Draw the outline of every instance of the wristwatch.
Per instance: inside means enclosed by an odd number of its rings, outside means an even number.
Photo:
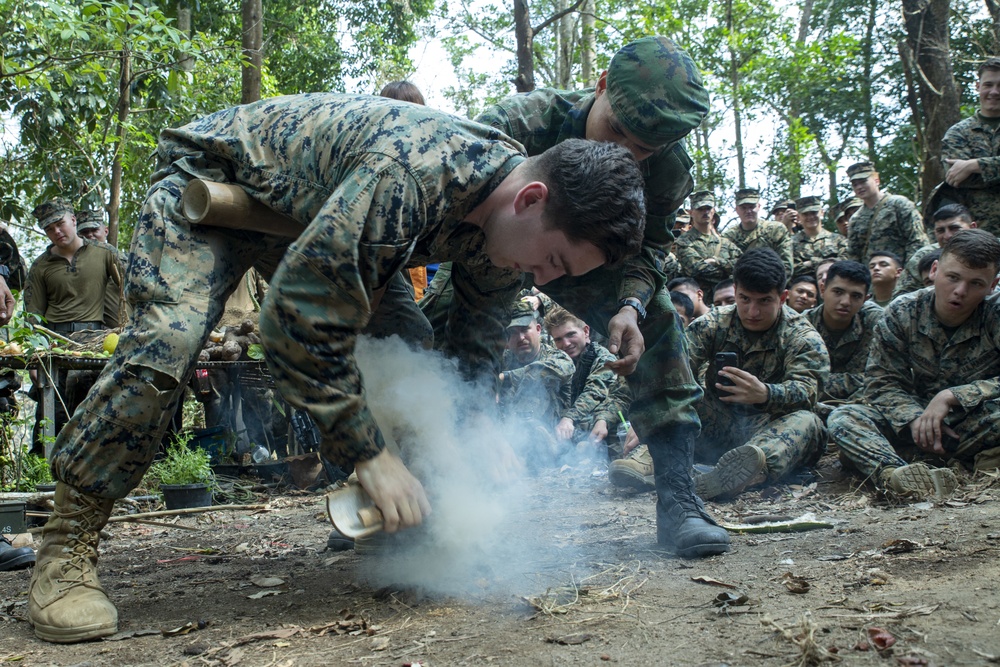
[[[619,309],[626,306],[632,307],[638,313],[638,321],[641,322],[645,319],[647,315],[646,310],[642,303],[639,299],[632,297],[628,297],[621,300],[618,304]]]

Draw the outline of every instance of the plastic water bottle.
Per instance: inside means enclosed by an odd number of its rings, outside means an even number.
[[[258,445],[252,452],[251,457],[255,463],[263,463],[270,460],[270,453],[268,449],[262,445]]]
[[[620,444],[623,450],[625,445],[631,425],[630,422],[620,422],[617,428],[616,434],[618,438]]]

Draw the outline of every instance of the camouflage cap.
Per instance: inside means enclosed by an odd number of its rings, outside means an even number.
[[[870,161],[865,161],[850,165],[847,169],[847,175],[851,181],[867,179],[867,178],[875,173],[875,165]]]
[[[736,191],[735,196],[735,205],[738,206],[748,203],[757,203],[760,201],[761,197],[759,190],[754,188],[743,188]]]
[[[772,217],[777,213],[782,212],[786,210],[790,207],[794,208],[794,201],[786,199],[778,202],[770,209],[769,213]]]
[[[77,231],[81,232],[94,229],[98,229],[104,225],[104,215],[102,211],[98,210],[85,210],[76,212],[77,226]]]
[[[692,210],[707,206],[714,207],[716,206],[716,200],[713,192],[706,190],[695,192],[690,196]]]
[[[845,212],[849,209],[854,208],[859,208],[864,206],[864,202],[858,197],[852,197],[844,203],[843,208]]]
[[[666,37],[650,36],[631,42],[618,51],[612,59],[607,72],[607,94],[610,105],[617,119],[639,140],[658,147],[681,139],[700,124],[710,110],[708,93],[703,84],[698,68],[687,53]]]
[[[33,209],[32,214],[36,217],[39,227],[44,230],[49,226],[59,221],[67,214],[74,214],[73,206],[69,202],[62,198],[57,197],[40,204]]]
[[[520,327],[529,326],[537,321],[534,309],[528,301],[521,300],[515,304],[511,315],[511,319],[506,328]]]
[[[821,198],[816,196],[806,196],[795,200],[795,206],[799,213],[820,212],[824,206]]]
[[[685,225],[690,224],[691,218],[688,212],[683,210],[679,211],[675,214],[675,224],[680,224]]]

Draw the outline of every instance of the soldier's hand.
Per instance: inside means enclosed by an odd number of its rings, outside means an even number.
[[[741,369],[727,366],[719,370],[719,374],[732,380],[734,386],[729,386],[716,383],[716,388],[722,392],[728,392],[728,395],[720,393],[719,398],[722,402],[752,405],[760,404],[768,401],[769,393],[766,384],[762,382],[755,376]]]
[[[0,276],[0,325],[6,325],[10,320],[14,312],[15,302],[12,294],[4,278]]]
[[[590,439],[595,442],[600,442],[604,440],[608,437],[609,433],[607,422],[604,420],[598,420],[590,433]]]
[[[555,432],[558,438],[562,440],[569,440],[573,437],[574,429],[574,424],[572,420],[566,417],[562,417],[555,427]]]
[[[952,407],[958,406],[958,402],[951,390],[947,389],[936,394],[921,415],[910,424],[911,434],[918,447],[926,451],[941,455],[945,454],[942,438],[945,435],[958,439],[957,433],[943,422]]]
[[[357,463],[355,467],[360,484],[370,496],[383,515],[385,532],[392,533],[399,529],[419,525],[431,512],[431,507],[421,484],[408,470],[400,458],[385,448],[381,453],[371,459]]]
[[[945,177],[945,181],[950,185],[954,187],[958,186],[974,174],[981,173],[981,168],[978,159],[963,160],[961,159],[946,159],[945,161],[950,167]]]
[[[623,448],[623,454],[627,455],[641,443],[638,436],[634,429],[630,427]]]
[[[497,442],[493,443],[488,450],[489,454],[487,465],[494,482],[507,484],[521,477],[524,471],[524,464],[506,439],[500,438]]]
[[[620,375],[628,375],[632,373],[645,350],[644,340],[638,326],[638,315],[633,307],[625,306],[610,320],[608,329],[609,337],[608,350],[621,358],[615,361],[606,363],[605,367]]]

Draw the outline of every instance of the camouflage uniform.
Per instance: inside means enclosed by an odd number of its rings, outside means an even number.
[[[698,407],[703,427],[695,458],[712,465],[728,450],[747,444],[758,446],[766,455],[768,480],[773,482],[800,466],[810,464],[819,458],[827,440],[826,428],[813,410],[821,387],[829,373],[829,358],[821,337],[805,318],[784,306],[777,322],[764,333],[749,332],[743,328],[734,305],[716,308],[690,324],[687,330],[692,368],[696,374],[705,366],[705,399]],[[740,367],[768,385],[769,399],[762,405],[741,405],[722,403],[713,379],[718,376],[714,356],[720,352],[737,352]]]
[[[909,199],[901,196],[883,193],[882,197],[873,209],[864,206],[855,213],[850,220],[848,230],[847,258],[861,263],[867,266],[871,253],[877,251],[890,251],[900,256],[905,264],[914,253],[929,242],[919,211]]]
[[[730,225],[723,234],[725,238],[733,242],[739,249],[741,254],[750,249],[760,247],[768,247],[774,250],[780,257],[785,267],[786,275],[791,276],[793,273],[794,257],[793,253],[792,236],[781,222],[760,221],[754,229],[749,231],[745,230],[741,224]]]
[[[941,158],[946,174],[951,167],[944,161],[950,159],[978,159],[981,174],[973,174],[951,191],[957,193],[961,203],[967,207],[980,228],[984,229],[995,235],[1000,235],[1000,124],[993,118],[991,123],[978,114],[959,122],[949,128],[942,139]]]
[[[828,418],[830,433],[843,455],[864,475],[878,480],[879,469],[901,467],[911,458],[927,458],[932,456],[918,449],[912,440],[910,423],[921,415],[932,398],[941,391],[950,388],[962,406],[952,409],[945,422],[960,435],[959,444],[946,456],[970,461],[980,450],[995,447],[1000,417],[1000,304],[994,296],[988,299],[954,332],[946,331],[934,313],[935,293],[932,287],[897,298],[886,310],[884,318],[877,326],[866,370],[867,377],[860,403],[837,408]]]
[[[882,318],[884,310],[868,300],[853,318],[848,329],[836,332],[832,331],[825,325],[822,314],[823,308],[822,304],[802,313],[813,325],[824,341],[830,358],[830,375],[821,388],[819,400],[824,406],[819,410],[826,415],[830,410],[829,402],[841,402],[850,397],[864,386],[864,375],[875,327]]]
[[[565,407],[571,403],[571,383],[575,368],[572,360],[565,352],[542,343],[536,358],[523,364],[508,350],[503,353],[502,372],[503,378],[500,384],[499,396],[502,412],[507,416],[538,422],[550,429],[554,427]]]
[[[921,289],[924,287],[918,268],[920,261],[929,254],[941,248],[938,243],[932,243],[919,249],[906,261],[903,273],[899,277],[894,293],[894,297]]]
[[[712,234],[704,234],[693,227],[676,240],[674,247],[680,267],[680,275],[695,278],[705,295],[706,301],[711,302],[711,296],[717,283],[731,277],[734,264],[741,254],[740,250],[731,240]]]
[[[845,259],[847,250],[847,240],[839,234],[821,229],[815,238],[808,237],[804,231],[797,232],[792,238],[794,265],[793,277],[804,275],[815,276],[816,267],[825,260],[832,259]]]
[[[630,378],[636,397],[633,407],[633,420],[648,434],[665,424],[697,426],[696,402],[701,395],[685,360],[684,342],[676,312],[664,288],[667,252],[673,240],[670,230],[675,213],[693,187],[689,170],[693,164],[681,142],[666,146],[639,164],[646,182],[647,208],[645,235],[642,253],[614,268],[603,267],[578,277],[565,276],[547,283],[541,289],[558,304],[589,324],[597,336],[606,339],[608,322],[619,309],[618,303],[625,297],[637,298],[645,305],[648,317],[639,325],[647,347],[635,372]],[[523,144],[528,155],[536,155],[567,139],[585,137],[587,118],[595,99],[594,90],[572,91],[540,90],[510,97],[485,112],[478,120],[492,126]],[[464,317],[465,308],[455,298],[445,299],[446,286],[437,287],[437,274],[430,288],[432,296],[421,301],[420,307],[434,326],[436,338]]]
[[[199,354],[232,291],[249,268],[256,267],[272,284],[259,320],[269,367],[277,387],[292,406],[307,411],[320,430],[322,454],[334,463],[351,463],[378,455],[385,441],[365,402],[361,380],[353,355],[355,337],[370,318],[373,295],[409,260],[415,265],[453,259],[457,274],[453,284],[466,313],[465,341],[473,346],[493,332],[501,332],[509,319],[506,311],[522,281],[518,273],[493,267],[483,252],[484,234],[462,220],[524,159],[520,146],[486,127],[421,106],[375,97],[316,94],[275,98],[223,111],[160,135],[158,171],[135,228],[126,281],[126,298],[135,305],[134,315],[99,381],[58,438],[52,464],[56,477],[92,496],[120,499],[139,482],[153,456]],[[282,237],[189,224],[179,208],[183,190],[194,177],[238,184],[255,200],[303,225],[303,232],[294,242]],[[481,357],[492,355],[492,348],[471,351]]]
[[[618,412],[627,413],[631,401],[628,392],[621,389],[626,384],[624,379],[605,367],[605,363],[614,361],[615,357],[604,347],[591,341],[574,361],[575,368],[570,384],[570,401],[564,408],[560,416],[571,420],[577,430],[590,432],[599,420],[603,420],[608,424],[609,430],[613,431],[618,421]],[[622,396],[627,396],[629,400],[621,401]]]

